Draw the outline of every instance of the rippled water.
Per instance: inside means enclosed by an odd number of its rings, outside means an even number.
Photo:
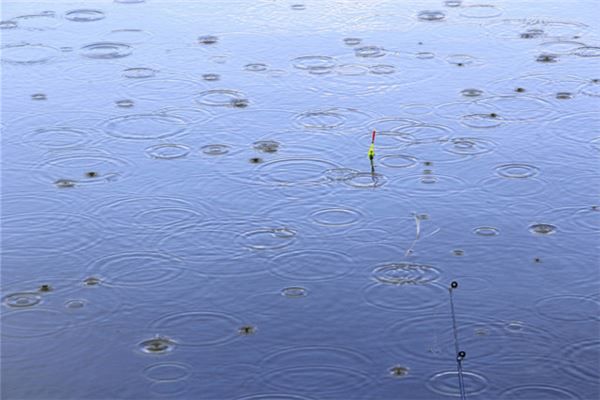
[[[3,1],[0,21],[2,82],[0,134],[2,143],[2,227],[0,299],[1,397],[9,399],[195,399],[276,400],[356,399],[436,399],[461,397],[448,287],[452,281],[458,346],[467,355],[462,361],[465,394],[468,399],[596,399],[600,397],[600,283],[598,236],[600,232],[600,40],[596,2],[449,1],[284,1],[170,2],[141,0],[80,3]],[[377,131],[373,164],[367,158],[372,129]]]

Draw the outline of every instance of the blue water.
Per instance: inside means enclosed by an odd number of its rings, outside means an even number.
[[[462,362],[464,393],[467,399],[598,399],[600,395],[600,173],[600,43],[597,2],[444,1],[179,1],[173,2],[120,0],[113,2],[3,2],[1,14],[2,107],[1,246],[1,398],[6,399],[233,399],[237,400],[410,399],[461,398],[456,349],[467,353]],[[373,164],[367,156],[372,130],[377,131]],[[449,303],[452,294],[456,331]]]

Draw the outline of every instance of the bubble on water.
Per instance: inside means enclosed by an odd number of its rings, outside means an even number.
[[[308,295],[308,291],[306,288],[298,286],[290,286],[292,287],[287,287],[282,289],[281,291],[281,295],[285,297],[292,298],[298,298],[305,297]]]
[[[426,387],[431,391],[446,396],[460,397],[461,392],[457,384],[458,380],[458,371],[446,371],[435,374],[427,379]],[[472,396],[478,395],[484,392],[488,389],[489,385],[488,379],[484,376],[477,373],[466,371],[462,371],[463,388],[464,388],[465,395]]]
[[[258,151],[266,153],[275,153],[279,150],[280,144],[279,142],[272,140],[261,140],[253,143],[253,148]]]
[[[356,57],[369,58],[377,58],[382,57],[386,55],[386,50],[379,46],[361,46],[363,47],[358,47],[354,49]]]
[[[555,94],[556,99],[563,100],[568,100],[573,98],[574,96],[574,94],[570,92],[559,92]]]
[[[197,39],[199,44],[207,45],[211,45],[217,43],[219,39],[218,38],[217,36],[209,35],[205,35],[203,36],[199,36]]]
[[[134,106],[134,101],[129,99],[122,99],[124,100],[119,100],[115,102],[116,106],[122,108],[130,108]]]
[[[373,278],[380,283],[397,285],[412,284],[427,284],[436,281],[439,277],[440,272],[435,267],[423,264],[410,263],[406,262],[399,263],[391,263],[378,266],[372,272]]]
[[[423,11],[422,11],[417,14],[417,18],[422,21],[440,21],[444,20],[446,16],[444,12],[440,11],[437,11],[425,10]]]
[[[475,4],[461,7],[460,12],[460,16],[468,18],[493,18],[502,15],[503,10],[493,5],[487,4]]]
[[[505,164],[495,167],[495,172],[500,176],[505,178],[518,179],[524,179],[533,177],[539,174],[539,168],[535,167],[534,165],[521,163],[513,163],[509,164]]]
[[[478,227],[473,229],[473,232],[478,235],[481,236],[487,237],[498,236],[500,233],[498,229],[493,227],[485,226],[481,226],[483,227]]]
[[[402,366],[398,365],[394,365],[396,366],[390,367],[388,371],[391,376],[395,378],[403,378],[409,374],[409,370],[411,370],[407,367]]]
[[[146,67],[131,67],[133,68],[128,68],[123,71],[123,77],[131,79],[143,79],[155,77],[159,71],[155,69]]]
[[[88,58],[97,59],[112,59],[121,58],[129,56],[132,52],[132,47],[128,45],[123,43],[109,42],[97,42],[84,46],[80,49],[83,56]]]
[[[11,294],[5,296],[2,301],[5,306],[16,308],[31,307],[36,305],[40,303],[42,299],[38,293],[32,292],[20,292]]]
[[[102,283],[102,279],[100,277],[90,276],[92,277],[85,278],[83,281],[83,285],[86,286],[91,287],[100,285]]]
[[[220,80],[220,75],[215,73],[208,73],[202,75],[202,79],[206,81],[216,81]]]
[[[228,153],[231,147],[225,144],[211,144],[209,145],[202,146],[200,150],[205,154],[208,155],[214,156],[223,155]]]
[[[540,235],[550,235],[556,233],[557,227],[551,224],[539,223],[535,224],[529,225],[529,229],[532,233]]]
[[[186,157],[191,151],[190,147],[180,144],[160,144],[146,148],[145,153],[151,158],[166,160],[178,159]]]
[[[520,34],[520,38],[525,39],[535,39],[540,38],[545,36],[545,31],[542,29],[531,28],[533,29],[528,29]]]
[[[435,53],[431,52],[419,52],[415,54],[416,58],[423,60],[430,59],[434,59],[435,57]]]
[[[158,335],[153,338],[146,340],[142,341],[138,346],[141,351],[148,354],[164,354],[170,352],[174,349],[176,345],[175,341],[165,336],[160,336]]]
[[[537,56],[535,61],[542,63],[554,63],[558,62],[559,58],[559,55],[555,54],[542,54]]]
[[[267,70],[268,69],[268,65],[263,63],[251,63],[245,65],[244,68],[246,71],[257,72],[262,72]]]
[[[344,38],[344,43],[349,46],[354,46],[358,45],[362,43],[362,39],[358,38]]]
[[[32,100],[38,101],[42,101],[47,100],[47,95],[43,93],[36,93],[31,95]]]
[[[478,97],[482,95],[483,93],[483,91],[479,89],[471,88],[467,88],[469,89],[465,89],[460,92],[462,96],[469,97]]]
[[[444,5],[447,7],[461,7],[462,5],[462,0],[446,0],[445,2],[444,0]]]
[[[4,21],[0,21],[0,29],[14,29],[18,27],[18,25],[16,21],[6,20],[2,20]]]
[[[1,52],[0,59],[4,62],[14,64],[19,64],[23,65],[30,64],[41,64],[46,63],[56,58],[59,53],[59,50],[53,47],[41,44],[20,43],[18,44],[12,44],[4,45],[0,48]]]
[[[65,18],[68,20],[78,22],[88,22],[97,21],[105,18],[105,14],[102,11],[93,9],[79,9],[75,10],[72,10],[65,13]]]
[[[72,300],[68,300],[64,303],[64,307],[70,310],[79,310],[87,306],[87,301],[82,299],[70,299]]]
[[[59,188],[71,188],[75,187],[77,183],[75,180],[67,179],[59,179],[53,182]]]

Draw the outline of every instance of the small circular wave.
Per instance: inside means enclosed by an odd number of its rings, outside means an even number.
[[[315,211],[310,214],[311,219],[318,224],[328,226],[346,226],[354,224],[358,222],[364,217],[360,211],[349,208],[335,207],[337,208],[328,208]]]
[[[76,22],[88,22],[97,21],[105,18],[105,14],[102,11],[93,9],[79,9],[75,10],[72,10],[65,13],[65,19]]]
[[[578,400],[582,399],[578,395],[563,388],[539,384],[541,385],[523,385],[510,388],[504,391],[500,394],[500,398],[508,400],[513,399],[533,399],[556,400]]]
[[[151,146],[145,149],[146,154],[151,158],[163,160],[170,160],[184,158],[188,156],[191,150],[188,146],[180,144],[161,144],[157,145]]]
[[[556,295],[540,299],[535,303],[536,310],[542,317],[553,320],[564,321],[598,321],[600,318],[600,303],[596,300],[590,297],[575,295]]]
[[[432,266],[421,264],[404,262],[400,263],[393,263],[381,265],[375,268],[372,273],[373,278],[377,281],[381,283],[397,285],[412,284],[427,284],[436,281],[439,277],[440,271]]]
[[[336,394],[354,391],[358,389],[362,389],[372,383],[373,379],[363,371],[347,368],[341,365],[339,366],[302,366],[278,369],[273,371],[267,372],[262,378],[266,385],[282,390],[293,390],[318,394]]]
[[[225,89],[214,89],[199,93],[196,99],[197,102],[204,105],[218,107],[239,107],[239,105],[236,106],[236,102],[247,101],[244,94],[240,92],[235,90]]]
[[[462,155],[478,155],[488,153],[494,151],[496,144],[489,140],[471,137],[462,137],[460,138],[453,138],[443,144],[444,150],[445,150],[451,153]]]
[[[7,63],[20,65],[35,64],[42,64],[47,63],[57,57],[59,53],[59,50],[53,47],[42,44],[19,43],[21,44],[10,44],[2,46],[0,60]]]
[[[270,271],[275,275],[282,278],[299,281],[321,281],[337,279],[342,277],[352,272],[352,261],[346,254],[327,250],[309,250],[300,250],[284,253],[273,258],[270,263]]]
[[[500,232],[497,228],[485,226],[481,226],[483,227],[478,227],[473,229],[474,233],[480,236],[488,237],[497,236],[501,233]]]
[[[420,311],[435,308],[443,304],[445,300],[444,295],[446,289],[441,286],[433,283],[415,284],[391,284],[387,283],[376,283],[368,285],[362,290],[363,297],[367,303],[375,307],[387,310],[402,311]]]
[[[144,140],[152,140],[169,138],[183,134],[187,129],[187,121],[179,117],[166,114],[154,113],[156,114],[134,114],[113,118],[108,120],[103,123],[103,129],[108,135],[123,139]]]
[[[163,363],[156,363],[149,366],[144,369],[143,374],[146,378],[152,381],[161,382],[165,381],[170,382],[177,381],[188,378],[191,374],[192,368],[190,365],[178,362],[167,362]]]
[[[488,18],[494,18],[503,14],[503,10],[494,5],[486,4],[475,4],[473,5],[461,6],[460,10],[460,14],[462,17],[469,18],[483,19]]]
[[[3,299],[3,304],[9,307],[14,308],[18,308],[31,307],[36,305],[40,303],[42,299],[39,293],[31,292],[20,292],[6,295]]]
[[[80,49],[81,53],[84,57],[95,59],[112,59],[123,58],[131,55],[132,51],[132,47],[124,43],[110,42],[97,42],[84,46]]]
[[[426,386],[431,391],[442,395],[449,396],[459,397],[461,393],[457,384],[458,380],[458,371],[446,371],[444,372],[436,373],[428,379]],[[489,385],[488,379],[484,376],[474,372],[464,371],[462,372],[465,395],[472,396],[480,394],[484,392],[488,389]]]
[[[567,361],[565,372],[569,375],[580,380],[595,384],[600,380],[600,373],[597,367],[597,363],[600,358],[600,340],[593,338],[595,339],[581,341],[573,344],[567,347],[564,352],[563,359]]]
[[[328,181],[324,171],[330,170],[338,166],[330,161],[311,158],[286,158],[272,161],[261,164],[257,169],[258,177],[263,183],[271,184],[279,186],[304,185],[315,185],[322,184]]]
[[[244,247],[254,250],[270,250],[283,248],[293,244],[296,238],[296,231],[285,227],[278,227],[276,228],[261,228],[250,230],[239,235],[239,240]]]
[[[132,68],[127,68],[123,70],[122,76],[129,79],[146,79],[151,78],[156,76],[159,71],[155,69],[147,67],[130,67]]]
[[[185,271],[182,261],[172,256],[154,252],[132,252],[115,254],[101,258],[92,262],[88,267],[89,273],[100,275],[105,277],[106,284],[117,287],[148,287],[166,284],[177,280]]]
[[[498,165],[495,169],[496,174],[502,177],[512,179],[524,179],[533,177],[539,174],[539,168],[535,167],[534,165],[521,163],[513,163],[509,164]]]

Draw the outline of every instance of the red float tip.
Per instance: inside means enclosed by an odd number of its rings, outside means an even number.
[[[374,143],[376,132],[377,131],[373,130],[372,135],[372,143]]]

